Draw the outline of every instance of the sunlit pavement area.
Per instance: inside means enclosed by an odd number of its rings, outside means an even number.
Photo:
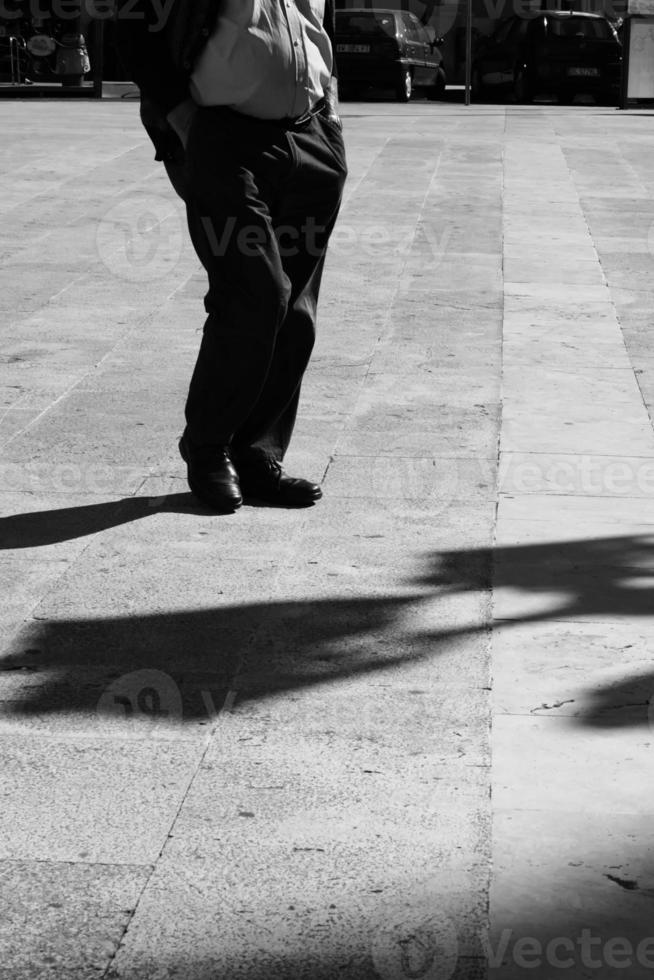
[[[140,126],[135,102],[17,102],[1,105],[1,474],[0,851],[2,978],[242,980],[436,980],[650,976],[654,967],[653,752],[649,699],[654,689],[654,476],[652,312],[654,297],[654,116],[595,107],[348,103],[343,107],[351,178],[324,280],[319,336],[287,469],[322,481],[325,499],[309,511],[247,506],[231,517],[211,515],[189,495],[177,449],[184,398],[202,325],[204,280],[185,234],[184,216]]]

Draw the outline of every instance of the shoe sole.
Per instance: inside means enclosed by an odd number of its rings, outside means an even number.
[[[242,488],[243,495],[245,502],[260,502],[283,507],[294,507],[299,508],[312,506],[322,498],[322,492],[314,496],[308,497],[302,499],[294,498],[286,498],[282,495],[279,496],[252,491]]]

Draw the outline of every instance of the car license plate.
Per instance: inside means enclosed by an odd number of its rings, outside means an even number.
[[[370,45],[362,44],[344,44],[337,44],[336,47],[337,53],[370,53]]]
[[[599,76],[599,69],[596,67],[570,67],[568,70],[568,76],[585,77],[594,77]]]

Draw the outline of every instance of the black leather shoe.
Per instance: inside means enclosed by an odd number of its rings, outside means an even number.
[[[309,506],[323,497],[321,487],[305,479],[289,477],[285,474],[280,463],[275,460],[261,460],[237,463],[240,484],[245,497],[257,499],[282,506]]]
[[[195,447],[191,448],[187,436],[183,435],[179,442],[179,450],[183,460],[187,463],[187,476],[189,487],[196,497],[212,509],[224,512],[232,512],[242,505],[242,497],[238,476],[231,459],[228,447]]]

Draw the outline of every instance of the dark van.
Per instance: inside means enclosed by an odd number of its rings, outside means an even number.
[[[416,16],[411,11],[374,8],[350,8],[336,12],[336,57],[338,65],[340,87],[345,97],[367,88],[393,88],[398,100],[408,103],[415,87],[424,87],[431,98],[438,98],[444,93],[446,80],[442,56],[436,40],[431,37]]]

